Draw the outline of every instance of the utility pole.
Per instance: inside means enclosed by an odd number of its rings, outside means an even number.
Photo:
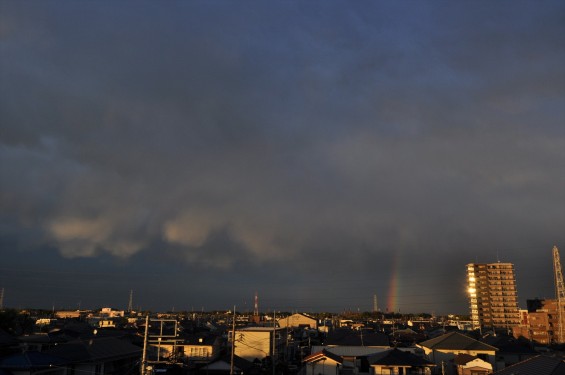
[[[232,346],[231,350],[230,369],[230,375],[234,375],[234,361],[235,341],[235,332],[236,312],[236,306],[234,305],[233,315],[232,324]]]
[[[555,287],[558,310],[559,325],[558,338],[559,344],[564,343],[564,327],[563,320],[564,316],[563,310],[565,306],[565,286],[563,278],[562,270],[559,253],[557,246],[553,246],[553,261],[554,267]]]
[[[272,375],[275,375],[275,360],[276,340],[276,311],[274,308],[273,315],[273,331],[272,350]]]
[[[258,301],[258,294],[259,293],[255,292],[254,301],[254,311],[253,313],[254,317],[258,317],[259,316]]]
[[[143,346],[142,361],[140,369],[140,375],[146,375],[146,358],[147,346],[148,336],[149,318],[149,314],[146,315],[145,325],[144,342]]]

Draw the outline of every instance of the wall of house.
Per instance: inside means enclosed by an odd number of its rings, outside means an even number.
[[[176,345],[177,352],[181,350],[183,358],[191,360],[211,360],[216,358],[218,354],[218,349],[211,345],[195,345],[192,344],[188,345]],[[159,355],[161,359],[165,358],[169,358],[175,349],[175,347],[171,344],[160,344],[160,353]],[[151,344],[149,350],[156,356],[159,348],[159,344]]]
[[[236,340],[235,347],[235,353],[236,355],[246,359],[252,361],[256,358],[261,359],[265,358],[266,356],[270,356],[272,343],[271,338],[271,331],[235,331]]]
[[[395,375],[400,373],[400,368],[404,369],[403,370],[403,374],[407,374],[409,370],[410,367],[389,366],[385,366],[375,365],[371,367],[371,371],[370,375],[385,375],[383,374],[389,375],[393,374]]]
[[[310,363],[306,363],[305,367],[305,375],[338,375],[338,364],[335,360],[329,359],[322,360],[315,362]]]
[[[311,318],[301,314],[294,314],[286,318],[280,319],[279,318],[278,323],[280,327],[295,327],[308,326],[313,329],[317,329],[317,323],[316,319]]]
[[[493,371],[493,365],[487,362],[480,359],[475,359],[462,366],[458,366],[458,375],[471,375],[476,373],[487,374],[491,374]]]
[[[474,375],[478,374],[485,375],[492,374],[492,369],[488,369],[483,367],[459,367],[458,370],[458,375]]]
[[[485,351],[476,351],[470,350],[466,351],[462,350],[457,351],[441,350],[436,350],[432,351],[426,348],[424,348],[427,358],[431,361],[440,366],[442,362],[448,362],[453,359],[458,354],[467,354],[481,358],[484,358],[484,360],[493,366],[495,366],[495,352]]]

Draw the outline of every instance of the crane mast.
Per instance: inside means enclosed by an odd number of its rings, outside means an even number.
[[[559,328],[558,335],[558,339],[559,343],[565,342],[564,337],[564,326],[563,322],[564,314],[563,309],[565,306],[565,287],[559,253],[557,246],[553,246],[553,261],[554,267],[555,285],[556,295],[558,310]]]

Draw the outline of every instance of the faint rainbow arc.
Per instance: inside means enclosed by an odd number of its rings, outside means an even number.
[[[392,262],[391,272],[391,276],[389,281],[389,285],[387,303],[387,310],[390,312],[394,312],[396,309],[398,301],[398,277],[399,273],[398,270],[399,258],[399,254],[397,251]]]

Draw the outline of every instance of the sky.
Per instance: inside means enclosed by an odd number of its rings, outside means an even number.
[[[0,288],[4,289],[4,307],[64,309],[127,308],[132,289],[134,308],[177,311],[224,310],[252,311],[254,295],[258,294],[260,311],[372,311],[375,295],[379,310],[406,313],[469,314],[464,272],[468,263],[512,262],[515,266],[520,307],[531,297],[554,297],[552,248],[556,244],[565,255],[565,3],[561,1],[384,2],[202,1],[136,2],[90,1],[1,1],[0,10]]]

